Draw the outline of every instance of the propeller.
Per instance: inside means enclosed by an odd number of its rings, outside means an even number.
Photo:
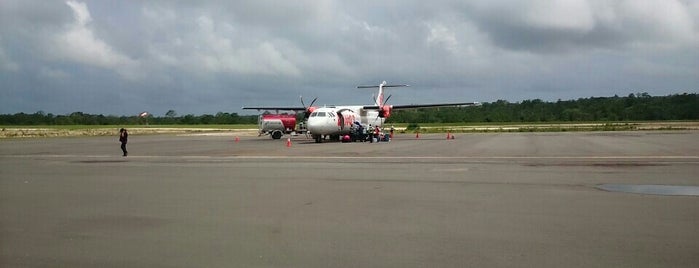
[[[386,107],[386,104],[391,97],[393,95],[389,95],[383,102],[383,104],[379,107],[378,116],[378,117],[383,118],[387,117],[390,113],[390,110],[386,109],[383,108]]]
[[[384,106],[386,104],[391,97],[393,95],[389,95],[383,102]]]
[[[317,98],[317,97],[313,99],[309,106],[306,106],[303,100],[303,98],[304,97],[300,96],[300,100],[305,110],[304,113],[304,119],[307,119],[310,115],[311,114],[313,109],[311,109],[314,103],[316,102]]]

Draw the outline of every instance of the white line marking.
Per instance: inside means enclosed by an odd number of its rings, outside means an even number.
[[[606,160],[623,159],[649,160],[660,159],[674,160],[679,159],[692,160],[699,159],[699,156],[666,155],[646,156],[389,156],[391,155],[383,156],[286,156],[280,155],[276,156],[272,155],[252,156],[217,156],[195,155],[175,156],[153,155],[136,155],[125,157],[114,155],[85,155],[67,154],[63,155],[53,154],[37,154],[35,155],[0,155],[0,158],[118,158],[122,159],[145,158],[169,158],[192,159],[206,159],[217,158],[240,159],[374,159],[378,160],[385,159],[404,159],[408,160],[415,159],[483,159],[506,160],[510,159],[515,160],[557,159],[578,160],[587,160],[602,159]]]

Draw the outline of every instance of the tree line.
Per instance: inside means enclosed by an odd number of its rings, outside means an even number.
[[[174,112],[170,113],[165,116],[157,116],[149,115],[143,116],[135,115],[131,116],[99,115],[76,112],[66,115],[57,115],[41,111],[31,114],[21,113],[0,115],[0,125],[142,125],[146,124],[153,125],[181,125],[216,124],[256,124],[258,115],[240,115],[233,113],[220,112],[214,115],[207,114],[201,115],[188,114],[183,116],[177,116]]]
[[[699,95],[687,93],[664,96],[650,96],[647,92],[625,96],[580,98],[575,100],[547,102],[537,99],[513,103],[503,100],[472,107],[450,107],[435,109],[423,109],[394,111],[387,122],[394,123],[457,123],[500,122],[559,122],[594,121],[642,121],[665,120],[699,120]],[[206,124],[257,124],[258,115],[239,115],[235,113],[220,112],[214,115],[207,114],[201,115],[188,114],[180,117],[174,110],[170,110],[163,116],[132,116],[98,115],[76,112],[65,115],[56,115],[41,111],[31,114],[21,113],[0,115],[0,125],[137,125],[141,124],[160,125],[170,125],[185,124],[189,125]],[[298,113],[299,121],[304,114]]]
[[[546,102],[539,99],[527,100],[517,103],[511,103],[503,99],[492,103],[484,103],[480,106],[468,107],[453,107],[434,109],[425,109],[393,111],[389,121],[396,123],[452,123],[485,122],[565,122],[598,121],[643,121],[666,120],[699,120],[699,94],[679,94],[664,96],[650,96],[647,92],[625,96],[580,98],[576,100]]]

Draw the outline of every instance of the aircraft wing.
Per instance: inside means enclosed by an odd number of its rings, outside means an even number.
[[[253,110],[274,110],[293,111],[304,111],[307,109],[304,107],[242,107],[242,109]]]
[[[425,108],[442,107],[448,107],[471,106],[480,106],[480,102],[466,102],[462,103],[449,103],[431,104],[427,104],[405,105],[389,105],[392,110],[413,109]],[[378,110],[382,107],[374,105],[372,106],[363,106],[363,109],[372,110]]]

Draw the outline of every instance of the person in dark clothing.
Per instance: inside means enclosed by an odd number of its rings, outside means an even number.
[[[374,136],[373,136],[377,141],[377,142],[381,140],[380,133],[381,135],[381,133],[380,129],[378,125],[376,125],[374,131]]]
[[[121,150],[123,151],[123,155],[125,158],[128,154],[126,147],[126,145],[128,141],[128,133],[126,129],[122,128],[121,127],[120,132],[119,140],[121,143]]]

